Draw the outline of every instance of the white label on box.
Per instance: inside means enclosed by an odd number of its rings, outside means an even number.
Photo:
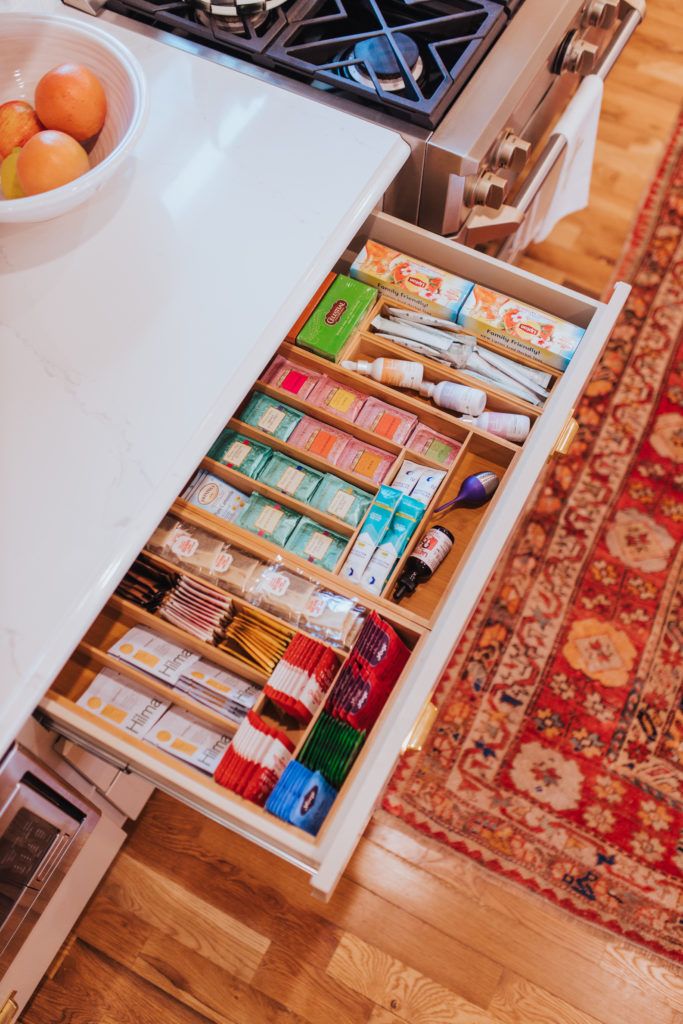
[[[278,479],[277,486],[287,494],[293,495],[305,478],[305,473],[295,467],[289,466],[283,472]]]
[[[281,510],[273,507],[265,507],[255,520],[255,525],[257,529],[266,533],[272,533],[285,513]]]
[[[109,669],[104,669],[95,677],[76,703],[92,713],[108,721],[127,732],[139,738],[143,738],[170,706],[170,702],[157,698],[122,675]]]
[[[203,771],[212,774],[230,744],[229,737],[205,726],[188,713],[176,708],[170,708],[149,733],[147,738],[150,742]]]
[[[223,458],[223,462],[238,466],[243,463],[250,451],[250,446],[242,441],[235,441],[229,447]]]
[[[238,699],[240,694],[247,692],[253,689],[245,680],[207,661],[199,660],[189,670],[183,673],[183,679],[217,692],[225,696],[229,696],[234,700]]]
[[[307,556],[316,560],[324,557],[328,550],[332,542],[332,537],[316,531],[310,537],[304,549]]]
[[[353,504],[355,499],[355,494],[341,489],[336,492],[328,507],[328,512],[343,519],[347,515]]]
[[[199,656],[191,651],[171,643],[141,627],[133,627],[116,643],[109,649],[109,653],[127,662],[169,684],[174,685],[180,676],[199,660]]]
[[[258,426],[265,431],[271,433],[276,430],[285,417],[285,412],[273,406],[269,406],[258,419]]]

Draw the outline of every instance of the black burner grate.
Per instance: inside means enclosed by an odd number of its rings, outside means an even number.
[[[413,0],[313,0],[306,15],[296,20],[290,16],[290,26],[281,33],[267,51],[276,66],[313,79],[330,87],[352,93],[370,103],[387,108],[418,124],[433,128],[505,25],[507,18],[500,4],[492,0]],[[418,70],[405,59],[405,39],[417,45],[420,57]],[[388,81],[377,72],[387,52],[392,56],[394,70]],[[373,60],[371,43],[379,52],[379,58]]]
[[[106,9],[125,15],[131,15],[146,23],[199,42],[224,52],[232,52],[245,58],[270,66],[265,59],[265,53],[269,45],[287,25],[286,5],[269,11],[264,18],[225,19],[210,15],[205,15],[200,5],[192,0],[107,0]]]
[[[107,8],[206,45],[311,82],[321,88],[342,92],[426,128],[434,128],[523,0],[289,0],[270,11],[240,20],[207,14],[199,0],[106,0]]]

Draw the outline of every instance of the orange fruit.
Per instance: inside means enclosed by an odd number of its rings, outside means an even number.
[[[19,153],[16,170],[20,185],[26,195],[33,195],[57,188],[70,182],[89,170],[89,162],[87,154],[81,145],[70,136],[60,131],[46,130],[35,135],[26,143]]]
[[[39,81],[35,93],[35,106],[37,114],[44,127],[67,133],[80,142],[88,140],[99,133],[104,123],[107,109],[106,95],[100,81],[92,71],[83,65],[65,63],[46,73]]]
[[[14,148],[22,146],[33,135],[39,132],[42,127],[32,107],[26,102],[22,100],[11,100],[0,105],[0,158],[3,159],[9,155]]]

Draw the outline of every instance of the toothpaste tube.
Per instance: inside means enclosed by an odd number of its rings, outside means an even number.
[[[429,468],[405,459],[392,483],[391,486],[421,502],[427,506],[446,475],[445,471]]]
[[[536,359],[548,365],[562,370],[566,369],[584,333],[584,329],[512,298],[479,285],[475,285],[459,311],[457,319],[459,324],[483,339],[495,343],[512,352]]]
[[[405,549],[425,511],[426,506],[412,497],[403,495],[382,543],[376,548],[362,576],[361,585],[367,591],[377,595],[381,594],[385,584],[396,562]]]
[[[375,550],[382,541],[389,527],[394,512],[403,496],[400,490],[382,485],[366,516],[356,540],[341,569],[340,574],[343,578],[360,583],[363,573]]]

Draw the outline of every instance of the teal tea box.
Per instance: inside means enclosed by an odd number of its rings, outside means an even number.
[[[208,457],[247,476],[255,478],[263,467],[271,454],[271,449],[227,427],[220,435],[208,453]]]
[[[359,524],[372,500],[372,495],[337,477],[332,474],[325,474],[310,500],[310,505],[314,508],[333,516],[354,527]]]
[[[259,392],[254,392],[246,406],[239,416],[242,421],[282,441],[286,441],[295,428],[303,417],[303,413],[264,394]]]
[[[283,548],[292,531],[298,523],[301,517],[289,509],[256,493],[252,493],[247,504],[242,510],[237,520],[237,525]]]
[[[329,571],[334,571],[336,565],[344,551],[347,542],[345,537],[328,530],[319,524],[304,516],[292,532],[285,545],[286,549],[315,565],[321,566]]]
[[[307,502],[318,486],[323,477],[322,473],[279,452],[273,452],[269,460],[258,475],[257,480],[302,502]]]

